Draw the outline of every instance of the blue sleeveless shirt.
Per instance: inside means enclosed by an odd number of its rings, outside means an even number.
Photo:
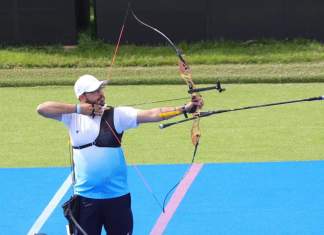
[[[75,176],[74,193],[89,198],[102,199],[118,197],[129,193],[127,178],[127,168],[124,154],[119,142],[121,142],[123,131],[127,129],[137,127],[137,110],[129,107],[118,108],[106,110],[103,116],[92,117],[79,114],[62,114],[62,120],[69,129],[72,145],[76,147],[96,142],[94,145],[79,149],[73,149],[73,155]],[[112,129],[116,133],[112,134]],[[116,137],[120,139],[116,142]]]

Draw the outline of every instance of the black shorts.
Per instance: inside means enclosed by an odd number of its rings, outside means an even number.
[[[87,198],[80,196],[80,208],[79,217],[78,221],[81,227],[90,235],[100,235],[103,226],[109,235],[131,235],[133,228],[133,219],[131,207],[131,198],[129,193],[125,195],[120,197],[109,199],[93,199]],[[79,231],[75,235],[83,235]]]

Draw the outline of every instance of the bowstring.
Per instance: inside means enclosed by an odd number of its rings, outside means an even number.
[[[131,7],[131,2],[129,2],[124,17],[120,32],[118,38],[114,51],[114,53],[110,64],[110,68],[107,76],[108,80],[110,80],[112,75],[112,69],[115,63],[116,58],[118,53],[119,48],[122,37],[123,36],[125,27],[129,13],[129,11]]]
[[[142,181],[147,190],[150,192],[154,199],[162,210],[163,210],[163,207],[161,203],[154,192],[152,188],[141,171],[139,170],[138,166],[134,164],[133,166],[136,172]],[[103,118],[103,119],[107,125],[114,137],[121,147],[121,142],[114,130],[112,128],[110,124]],[[125,152],[125,156],[127,156],[126,150]]]
[[[125,30],[125,27],[130,10],[132,10],[131,7],[131,1],[129,1],[128,4],[124,17],[120,32],[118,38],[115,48],[113,56],[110,64],[110,68],[108,72],[108,76],[107,77],[109,81],[111,79],[113,66],[115,63],[116,58],[120,47],[120,43]],[[160,202],[150,186],[144,176],[136,165],[133,165],[134,169],[135,167],[136,172],[144,184],[147,190],[150,192],[154,199],[156,201],[160,208],[162,208],[162,206]],[[105,120],[117,141],[121,146],[121,143],[119,139],[107,121]]]
[[[192,159],[187,169],[184,174],[178,181],[175,185],[170,188],[170,189],[166,194],[164,198],[163,203],[162,210],[164,214],[165,212],[165,210],[166,202],[170,195],[178,186],[187,175],[191,167],[194,163],[195,159],[199,144],[199,139],[198,141],[195,145],[192,157]]]

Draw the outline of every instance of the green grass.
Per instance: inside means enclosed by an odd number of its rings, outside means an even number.
[[[69,166],[68,135],[63,124],[39,117],[35,111],[37,104],[47,100],[55,100],[75,102],[72,86],[78,76],[87,73],[93,74],[100,79],[107,79],[111,57],[114,46],[90,39],[85,35],[81,35],[80,43],[76,49],[65,50],[62,46],[32,47],[0,47],[0,105],[2,109],[0,127],[1,146],[0,157],[0,167],[22,167]],[[273,102],[321,95],[324,87],[324,44],[313,41],[301,40],[283,41],[260,40],[245,42],[209,42],[189,44],[183,43],[178,44],[186,53],[188,61],[192,68],[193,78],[197,84],[209,84],[219,80],[226,84],[227,92],[220,94],[210,92],[205,94],[205,109],[219,109]],[[289,161],[323,159],[324,120],[322,116],[323,102],[313,102],[306,104],[299,104],[225,114],[201,120],[202,138],[197,160],[203,162]],[[178,74],[174,52],[167,46],[144,46],[122,45],[116,64],[112,71],[111,84],[107,88],[107,103],[115,105],[181,97],[186,89]],[[190,123],[160,131],[155,122],[127,132],[124,142],[129,163],[177,163],[190,162],[193,147],[190,141]],[[167,105],[180,105],[185,101],[177,101]],[[166,84],[182,84],[171,86]]]
[[[203,64],[207,65],[224,64],[278,64],[287,63],[318,62],[324,60],[324,44],[319,42],[301,39],[285,41],[265,40],[242,42],[221,41],[194,43],[190,44],[184,43],[178,43],[179,47],[183,49],[187,57],[189,64]],[[93,40],[85,34],[81,34],[78,46],[76,49],[65,50],[62,46],[46,46],[30,47],[26,46],[20,47],[8,47],[2,46],[0,49],[0,69],[17,68],[43,68],[66,67],[70,68],[99,67],[109,67],[114,48],[114,44],[106,44],[100,41]],[[175,65],[177,62],[174,51],[168,46],[164,45],[156,46],[139,46],[122,44],[116,61],[116,65],[123,66],[150,66]]]
[[[276,107],[223,114],[201,120],[202,135],[200,148],[197,157],[197,162],[241,162],[315,160],[323,159],[324,120],[323,116],[324,102],[309,102]],[[0,155],[0,167],[28,167],[65,166],[69,165],[67,132],[63,124],[39,117],[35,111],[37,104],[47,100],[55,100],[71,102],[76,102],[71,86],[55,87],[46,87],[12,88],[0,88],[0,105],[2,109],[0,127],[1,148]],[[177,126],[162,130],[158,129],[158,123],[144,125],[137,129],[131,130],[125,135],[124,143],[129,163],[186,163],[190,162],[193,147],[190,140],[190,123]],[[321,95],[324,89],[324,84],[271,84],[227,85],[225,93],[218,94],[211,92],[204,94],[205,100],[205,110],[228,108],[316,96]],[[106,87],[107,103],[113,105],[177,97],[181,96],[184,92],[184,86],[110,86]],[[168,104],[170,105],[182,104],[181,101]],[[142,108],[150,108],[149,104]]]
[[[273,64],[240,64],[234,65],[230,64],[210,65],[192,65],[193,80],[198,84],[202,84],[213,83],[219,80],[224,83],[271,83],[324,82],[324,62],[311,62],[307,63]],[[17,69],[0,69],[0,87],[21,86],[67,85],[73,85],[78,76],[87,73],[93,74],[101,79],[107,79],[109,68],[36,68],[31,69],[21,68]],[[134,84],[183,84],[184,82],[179,78],[177,66],[160,66],[158,67],[117,67],[113,68],[111,78],[111,83],[119,85]]]

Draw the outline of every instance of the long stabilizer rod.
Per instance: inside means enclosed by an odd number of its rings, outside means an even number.
[[[200,112],[199,116],[196,116],[189,118],[173,122],[162,124],[159,125],[160,129],[162,129],[175,125],[179,124],[196,119],[197,117],[201,118],[205,117],[222,113],[239,111],[251,109],[261,108],[265,107],[283,105],[287,104],[296,103],[310,101],[324,100],[324,96],[320,96],[318,97],[314,97],[310,98],[293,100],[280,102],[265,104],[258,105],[252,106],[248,106],[237,108],[220,110],[208,111],[204,112]]]

